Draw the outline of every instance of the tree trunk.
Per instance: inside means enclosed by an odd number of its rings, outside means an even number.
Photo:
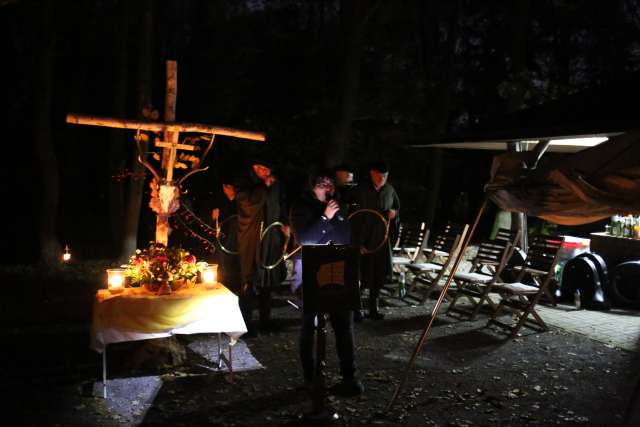
[[[444,167],[443,150],[442,148],[433,148],[429,150],[430,158],[426,189],[427,187],[427,194],[425,214],[426,215],[425,220],[428,221],[429,226],[432,226],[436,214],[442,181],[442,176]]]
[[[512,35],[511,40],[511,50],[510,54],[511,60],[511,90],[507,101],[509,111],[513,112],[523,108],[526,90],[526,84],[525,80],[527,49],[526,39],[528,31],[529,0],[517,0],[512,3],[511,14],[509,21],[512,25],[511,31]],[[527,219],[526,214],[515,212],[510,215],[512,215],[512,229],[516,230],[518,229],[522,230],[519,244],[520,248],[526,251],[528,249],[527,228]],[[521,147],[519,141],[515,144],[509,144],[511,149],[515,151],[521,151]]]
[[[418,5],[422,19],[420,31],[422,50],[422,57],[425,87],[430,89],[425,89],[425,119],[434,136],[445,132],[451,109],[452,88],[455,74],[454,69],[455,45],[459,35],[459,29],[460,1],[445,5],[445,11],[435,9],[443,5],[435,0],[425,1],[418,0]],[[426,186],[427,192],[425,211],[426,219],[432,224],[435,220],[440,194],[444,164],[443,150],[438,148],[430,149],[428,155],[430,160]],[[447,17],[447,38],[443,46],[439,44],[440,21],[443,17]]]
[[[125,207],[124,202],[124,184],[126,159],[124,153],[128,152],[125,148],[127,143],[125,132],[121,130],[116,129],[111,131],[111,135],[109,143],[109,207],[111,232],[113,248],[119,248],[122,237],[124,214]],[[115,62],[115,75],[113,107],[114,114],[118,117],[125,117],[127,110],[128,55],[128,2],[124,1],[120,5],[121,11],[119,20],[114,28],[115,50],[114,54]]]
[[[151,109],[152,101],[152,78],[153,26],[153,2],[149,0],[142,1],[140,7],[142,14],[140,26],[138,62],[137,91],[137,110],[139,119],[143,119],[142,113],[144,108]],[[131,155],[131,161],[132,177],[130,181],[122,239],[122,245],[120,255],[120,260],[127,260],[134,252],[137,247],[137,239],[146,173],[145,167],[137,161],[138,153],[133,143],[129,151]],[[146,149],[144,155],[146,156]]]
[[[54,265],[59,262],[62,251],[56,232],[57,217],[59,201],[59,172],[58,163],[52,139],[51,120],[54,63],[55,33],[53,26],[53,9],[51,0],[46,0],[42,4],[39,14],[41,20],[40,29],[42,34],[38,62],[35,72],[34,92],[38,94],[35,101],[34,124],[34,138],[36,159],[38,167],[41,172],[42,186],[40,212],[38,228],[38,235],[40,247],[40,262],[50,265]]]
[[[375,9],[370,0],[341,0],[342,47],[340,85],[339,91],[336,95],[336,109],[337,115],[333,122],[329,139],[329,146],[325,153],[325,166],[332,167],[343,161],[348,150],[351,134],[352,125],[357,105],[357,95],[360,78],[360,68],[366,25],[370,16]]]
[[[527,85],[526,78],[526,68],[527,46],[526,39],[528,32],[529,0],[516,0],[511,3],[511,7],[509,21],[511,24],[511,36],[510,55],[511,63],[510,76],[511,84],[509,97],[507,100],[509,112],[518,110],[523,107]]]

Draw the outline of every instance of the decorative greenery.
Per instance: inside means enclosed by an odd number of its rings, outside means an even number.
[[[154,242],[150,242],[149,247],[143,250],[137,249],[136,254],[131,257],[129,264],[125,265],[125,276],[130,279],[131,286],[136,287],[146,283],[151,283],[165,282],[174,283],[181,279],[188,281],[195,281],[196,275],[208,264],[205,262],[197,262],[196,257],[180,247],[175,248],[167,247],[160,243]]]

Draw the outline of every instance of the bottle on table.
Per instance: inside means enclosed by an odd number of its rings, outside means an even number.
[[[616,237],[620,235],[620,222],[619,217],[618,215],[614,215],[611,219],[611,235]]]

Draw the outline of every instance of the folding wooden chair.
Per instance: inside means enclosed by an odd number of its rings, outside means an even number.
[[[493,324],[510,331],[512,337],[517,335],[523,325],[535,330],[547,331],[548,327],[534,308],[555,277],[554,271],[558,256],[558,252],[563,242],[563,237],[553,237],[537,236],[532,239],[523,266],[519,267],[520,272],[515,283],[494,283],[493,288],[501,295],[501,300],[487,325]],[[506,324],[496,319],[504,307],[511,309],[515,316],[515,324]],[[532,283],[524,283],[525,278],[530,278]]]
[[[405,297],[416,299],[422,304],[427,300],[430,295],[438,286],[441,280],[446,277],[455,258],[460,249],[468,228],[467,224],[461,225],[448,222],[442,232],[436,235],[431,248],[427,250],[425,262],[415,262],[407,265],[408,270],[413,273],[413,279],[410,284]],[[438,259],[444,259],[440,263]]]
[[[500,229],[495,238],[482,242],[479,246],[477,254],[473,261],[469,272],[457,272],[453,277],[457,290],[448,308],[448,314],[455,313],[463,316],[467,316],[473,321],[486,301],[492,312],[496,309],[497,304],[493,302],[489,296],[495,282],[501,281],[500,275],[511,256],[515,247],[515,242],[519,239],[521,232],[504,229]],[[464,307],[456,305],[462,296],[471,303],[471,307]]]
[[[425,222],[420,222],[416,223],[401,223],[399,229],[398,238],[392,250],[392,267],[398,267],[405,266],[416,261],[417,257],[422,253],[426,246],[429,231]]]

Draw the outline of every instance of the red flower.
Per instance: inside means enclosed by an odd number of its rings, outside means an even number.
[[[185,257],[185,262],[186,262],[190,264],[194,264],[196,261],[196,257],[193,255],[189,255]]]
[[[157,257],[156,255],[156,260],[161,263],[163,263],[168,262],[168,257],[167,257],[164,255],[158,255]]]
[[[141,257],[135,257],[133,261],[133,263],[136,267],[137,266],[141,265],[144,261]]]

